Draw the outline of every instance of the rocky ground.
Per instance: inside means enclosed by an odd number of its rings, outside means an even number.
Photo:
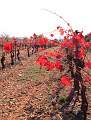
[[[76,113],[78,109],[79,111],[80,102],[77,102],[76,106],[75,104],[74,112],[68,111],[67,110],[64,114],[62,111],[60,113],[60,108],[66,97],[70,89],[71,88],[64,88],[61,86],[59,86],[58,82],[53,78],[53,74],[58,74],[58,71],[49,72],[44,69],[41,69],[41,71],[39,66],[35,64],[35,62],[39,55],[43,53],[45,51],[38,53],[36,53],[28,58],[25,50],[22,50],[21,56],[22,60],[19,64],[16,60],[16,65],[12,66],[7,66],[5,70],[0,70],[0,120],[68,120],[81,120],[79,116],[77,119]],[[87,120],[90,120],[91,118],[91,86],[88,86],[87,89],[87,99],[89,104],[88,107],[87,116]],[[54,99],[57,98],[57,94],[56,93],[60,87],[59,94],[58,102]],[[7,61],[5,62],[9,63],[9,60],[7,56]],[[51,49],[52,51],[57,48],[53,48]],[[48,50],[50,49],[46,50],[46,51],[50,51]]]

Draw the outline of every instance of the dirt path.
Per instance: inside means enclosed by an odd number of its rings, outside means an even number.
[[[6,68],[6,70],[2,71],[0,71],[0,120],[51,120],[49,113],[51,113],[52,106],[50,107],[49,108],[50,102],[48,92],[49,92],[49,88],[48,84],[50,84],[48,77],[46,77],[40,74],[40,76],[37,76],[38,81],[31,81],[31,77],[30,76],[30,80],[23,81],[19,80],[25,72],[33,66],[34,66],[35,61],[39,55],[39,53],[33,55],[29,58],[27,57],[26,52],[27,51],[22,51],[23,54],[22,59],[23,57],[22,64],[18,64],[15,66],[11,68]],[[90,106],[91,101],[91,97],[90,93],[91,91],[91,87],[89,87],[89,89],[87,93],[87,97],[89,105],[88,110],[88,120],[90,120],[91,118],[91,104]],[[42,114],[42,119],[40,119]],[[57,120],[61,120],[61,117],[60,119]],[[45,50],[48,51],[50,50]],[[42,52],[40,53],[41,54],[42,54]],[[38,72],[37,70],[36,72]],[[55,84],[54,86],[56,86]]]
[[[39,55],[38,53],[34,55],[33,55],[29,58],[26,59],[26,52],[25,54],[23,50],[22,52],[23,52],[24,61],[23,59],[22,64],[19,64],[11,68],[6,68],[4,71],[0,71],[0,120],[25,120],[27,119],[27,115],[23,112],[24,108],[28,101],[32,101],[31,102],[33,106],[34,107],[38,106],[44,103],[45,103],[47,94],[47,86],[44,82],[44,81],[40,80],[40,82],[37,81],[33,82],[31,80],[29,81],[23,81],[25,82],[18,81],[18,78],[21,77],[24,72],[29,68],[34,65],[34,63],[36,59]],[[44,80],[44,78],[42,79]]]

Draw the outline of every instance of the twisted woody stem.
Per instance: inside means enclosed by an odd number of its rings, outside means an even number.
[[[74,52],[74,51],[71,50],[66,48],[67,60],[68,60],[69,70],[71,74],[72,79],[74,80],[74,84],[73,88],[70,93],[66,100],[65,104],[63,105],[61,109],[63,109],[68,106],[69,106],[69,105],[73,100],[74,96],[75,98],[73,105],[76,105],[75,104],[77,99],[80,94],[81,96],[82,101],[81,104],[81,111],[83,119],[84,120],[86,120],[87,114],[86,115],[88,107],[88,103],[86,97],[86,88],[84,84],[83,85],[83,80],[81,72],[82,69],[83,71],[84,65],[84,59],[80,58],[79,57],[79,51],[80,53],[79,48],[79,42],[78,44],[76,40],[75,51],[75,54],[71,52]],[[72,107],[73,108],[74,106],[72,106]],[[76,92],[76,96],[75,94]]]

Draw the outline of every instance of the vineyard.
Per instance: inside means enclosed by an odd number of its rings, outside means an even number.
[[[24,38],[20,39],[15,37],[10,38],[9,36],[0,36],[0,57],[1,61],[0,68],[0,120],[68,120],[91,120],[91,94],[90,96],[91,88],[91,42],[86,40],[86,39],[83,35],[83,31],[79,32],[78,30],[73,31],[69,23],[67,23],[70,29],[66,30],[59,26],[55,29],[60,33],[60,36],[64,36],[63,40],[60,41],[54,38],[53,40],[54,34],[50,34],[51,40],[46,37],[42,35],[36,35],[35,33],[29,38]]]

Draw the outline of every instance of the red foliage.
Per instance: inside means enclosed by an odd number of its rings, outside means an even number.
[[[79,52],[79,56],[77,57],[81,58],[84,58],[85,56],[85,50],[82,48],[80,48]]]
[[[5,52],[8,53],[12,51],[12,42],[5,42],[3,47]]]
[[[61,71],[63,70],[63,67],[60,61],[56,61],[55,63],[55,67]]]
[[[87,68],[91,68],[91,62],[89,61],[87,62],[85,62],[85,67]]]
[[[91,37],[91,33],[90,33],[87,35]]]
[[[85,45],[86,48],[90,48],[91,47],[91,43],[90,42],[86,42]]]
[[[50,71],[54,69],[55,68],[55,64],[52,62],[48,61],[48,62],[45,67],[46,67],[47,70]]]
[[[62,85],[67,86],[71,86],[72,84],[69,77],[65,75],[61,77],[60,82]]]
[[[40,48],[42,47],[38,48],[38,51],[42,51],[46,49],[44,48]]]
[[[45,39],[41,37],[40,39],[39,37],[39,45],[44,45],[45,43]]]
[[[70,40],[69,41],[65,41],[60,44],[62,48],[66,48],[65,47],[69,48],[73,48],[74,46],[73,42]]]
[[[42,55],[42,56],[39,57],[36,62],[37,63],[42,66],[45,66],[48,62],[47,57],[46,57]]]

